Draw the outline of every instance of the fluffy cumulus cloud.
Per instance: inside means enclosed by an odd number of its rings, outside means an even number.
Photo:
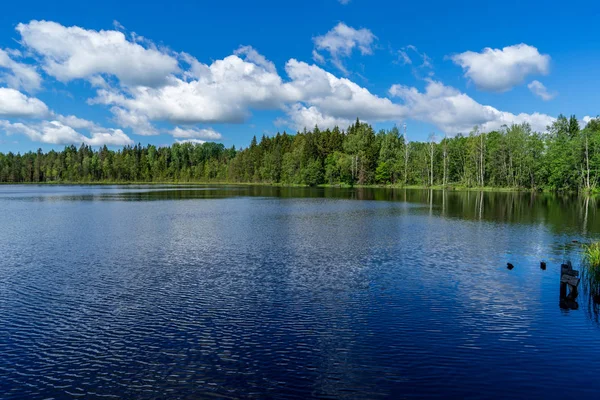
[[[159,87],[138,86],[119,88],[100,89],[93,103],[110,105],[129,112],[128,119],[139,118],[153,120],[164,120],[174,123],[205,123],[222,122],[241,123],[249,117],[251,109],[274,109],[286,100],[281,78],[270,64],[257,59],[258,55],[247,50],[237,55],[235,54],[214,62],[210,65],[202,64],[195,60],[187,77],[169,76],[166,84]]]
[[[329,53],[333,64],[345,74],[349,73],[343,63],[343,59],[350,56],[355,49],[358,49],[362,55],[368,55],[373,53],[373,47],[374,43],[377,38],[370,30],[365,28],[357,29],[351,27],[341,22],[325,34],[314,38],[315,48],[313,52],[313,59],[318,62],[322,63],[325,59],[318,51],[323,51]]]
[[[168,75],[179,70],[178,59],[146,43],[142,44],[128,40],[122,32],[112,30],[104,31],[87,30],[76,26],[66,27],[58,23],[46,21],[32,21],[26,24],[18,24],[16,29],[21,34],[21,43],[27,48],[40,56],[43,68],[48,74],[63,82],[67,82],[76,79],[88,79],[101,74],[112,74],[125,84],[155,86],[163,83]]]
[[[332,128],[336,126],[341,127],[346,127],[355,121],[348,119],[340,118],[325,114],[318,108],[314,106],[305,106],[299,103],[297,103],[290,106],[286,111],[288,118],[276,120],[278,125],[290,125],[299,130],[306,128],[310,129],[317,126],[323,129]]]
[[[85,144],[93,146],[99,146],[108,145],[117,146],[132,145],[133,141],[120,129],[104,129],[98,127],[92,131],[90,136],[86,136],[80,133],[70,126],[58,120],[52,120],[33,123],[35,122],[12,122],[5,120],[0,120],[0,128],[8,134],[22,134],[27,136],[33,141],[57,145],[68,144]]]
[[[535,80],[528,84],[528,89],[534,94],[542,99],[542,100],[547,101],[551,100],[556,97],[557,94],[554,92],[550,92],[542,83],[537,80]]]
[[[39,90],[41,87],[42,78],[36,70],[35,67],[24,63],[17,62],[14,58],[20,57],[21,53],[16,50],[6,50],[0,49],[0,83],[4,83],[12,88],[31,92]]]
[[[523,82],[529,75],[545,75],[549,73],[550,65],[550,56],[539,52],[537,48],[526,44],[518,44],[500,49],[485,48],[481,53],[469,51],[451,56],[452,61],[463,68],[465,76],[475,83],[478,89],[487,91],[504,92]]]
[[[43,117],[49,113],[48,107],[39,99],[27,96],[19,91],[11,88],[0,88],[0,117],[15,117],[13,118],[22,117],[26,118],[37,117]]]
[[[492,106],[480,104],[470,97],[454,88],[445,85],[440,82],[429,80],[424,93],[415,88],[401,85],[395,85],[390,88],[390,95],[400,98],[407,107],[407,116],[414,119],[433,124],[443,131],[450,134],[470,132],[476,125],[483,131],[498,129],[503,125],[529,123],[535,131],[545,131],[547,126],[553,122],[554,118],[544,114],[535,113],[531,114],[514,114],[498,110]]]
[[[133,145],[134,143],[122,130],[118,129],[107,129],[100,131],[92,132],[89,138],[82,135],[83,142],[89,145],[96,146],[110,145],[114,146],[118,146]]]
[[[344,78],[339,78],[317,66],[291,59],[286,65],[286,71],[291,81],[286,84],[289,92],[293,93],[293,98],[300,104],[295,104],[286,110],[296,128],[314,127],[315,123],[322,127],[347,126],[346,122],[355,120],[357,116],[369,121],[396,121],[402,119],[405,114],[405,109],[402,105],[394,104],[390,99],[377,96],[348,79]]]
[[[115,122],[120,126],[126,128],[131,128],[137,135],[147,136],[158,135],[160,132],[152,124],[147,116],[140,113],[138,113],[118,107],[112,107],[111,110],[114,116]]]

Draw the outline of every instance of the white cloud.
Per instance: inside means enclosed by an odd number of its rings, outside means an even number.
[[[0,116],[7,118],[26,118],[35,119],[25,122],[12,122],[8,120],[0,120],[0,129],[8,134],[23,134],[27,136],[33,141],[51,144],[79,144],[83,143],[94,146],[109,145],[120,146],[133,144],[132,140],[120,129],[103,128],[94,122],[71,115],[65,116],[51,112],[44,103],[35,98],[31,98],[13,89],[5,88],[0,88]],[[88,130],[91,136],[85,136],[77,131],[81,129]],[[50,120],[43,120],[43,118],[53,118]]]
[[[176,127],[169,132],[173,137],[183,139],[199,139],[218,140],[222,140],[222,135],[214,130],[210,128],[206,129],[190,128],[184,128]]]
[[[313,126],[315,112],[319,112],[327,121],[340,120],[354,120],[357,116],[375,121],[384,120],[396,120],[396,116],[402,113],[402,107],[394,104],[388,99],[378,97],[348,79],[338,78],[319,67],[292,59],[287,62],[285,69],[290,81],[284,82],[277,72],[273,64],[251,48],[243,47],[234,54],[209,65],[202,64],[190,56],[185,57],[190,66],[187,79],[171,76],[168,84],[158,88],[136,87],[101,89],[92,103],[111,105],[120,126],[131,127],[138,133],[145,133],[139,126],[150,126],[149,121],[165,120],[174,123],[239,123],[247,119],[253,109],[278,109],[286,111],[292,118],[295,127],[303,123],[301,115],[312,116],[305,121]],[[311,112],[299,113],[304,107]]]
[[[40,89],[42,80],[41,77],[33,66],[15,61],[11,56],[20,56],[20,52],[12,50],[13,51],[7,51],[0,48],[0,82],[4,82],[10,87],[16,89],[21,89],[30,92],[32,92]]]
[[[314,41],[316,49],[313,53],[313,58],[317,61],[323,58],[316,50],[325,51],[329,53],[332,59],[332,63],[346,75],[348,72],[343,63],[343,58],[349,57],[357,47],[362,55],[369,55],[373,53],[373,46],[374,42],[377,38],[370,30],[365,28],[357,29],[352,28],[341,22],[324,35],[315,37]]]
[[[315,50],[313,49],[312,53],[312,57],[314,61],[320,64],[324,64],[325,62],[325,58]]]
[[[112,107],[111,111],[115,117],[115,121],[119,126],[132,129],[137,135],[147,136],[158,135],[159,131],[151,124],[147,116],[142,114],[116,107]]]
[[[405,113],[404,106],[392,103],[389,99],[379,97],[371,93],[366,89],[345,78],[339,78],[317,66],[291,59],[286,65],[286,71],[291,80],[287,85],[297,102],[307,103],[309,109],[315,107],[311,112],[312,116],[318,110],[322,115],[342,120],[354,120],[358,117],[372,121],[397,120]],[[299,107],[292,107],[293,111]],[[314,124],[306,126],[312,128]]]
[[[250,109],[268,109],[279,108],[288,95],[280,77],[275,70],[274,65],[246,46],[237,51],[238,55],[232,55],[208,65],[203,64],[188,56],[186,61],[192,65],[186,79],[170,75],[166,85],[154,88],[141,86],[136,86],[119,89],[100,89],[97,96],[91,103],[115,106],[129,111],[133,117],[145,116],[150,121],[165,120],[175,123],[243,122],[250,114]]]
[[[263,68],[266,72],[277,74],[276,69],[274,64],[265,57],[250,46],[243,46],[234,51],[234,55],[238,56],[238,57],[242,56],[248,63],[256,65]]]
[[[36,98],[26,96],[26,95],[14,89],[8,88],[0,88],[0,117],[21,117],[25,118],[38,117],[43,117],[49,113],[48,107],[43,102]]]
[[[35,123],[22,123],[20,122],[12,123],[6,120],[0,120],[0,129],[2,129],[8,134],[23,134],[29,137],[33,141],[57,145],[62,144],[80,144],[84,143],[93,146],[99,146],[108,145],[117,146],[132,145],[133,141],[120,129],[102,129],[91,133],[91,137],[85,136],[78,132],[70,126],[64,124],[58,120],[46,121]]]
[[[21,35],[21,43],[27,48],[40,55],[43,68],[47,73],[61,81],[66,82],[76,79],[90,79],[97,75],[104,74],[115,75],[123,84],[155,86],[163,84],[169,74],[179,71],[178,62],[176,58],[149,46],[144,47],[139,43],[129,41],[122,32],[111,30],[87,30],[76,26],[66,27],[58,23],[46,21],[32,21],[26,24],[18,24],[16,29]]]
[[[65,125],[57,121],[50,121],[38,124],[11,123],[8,121],[2,120],[0,123],[0,128],[3,128],[7,133],[12,134],[17,133],[26,135],[33,141],[54,144],[66,144],[79,143],[83,142],[80,135],[72,128]]]
[[[118,21],[117,20],[113,20],[113,26],[116,30],[121,31],[125,31],[125,27]]]
[[[83,137],[86,144],[93,146],[101,146],[105,145],[110,146],[118,146],[133,145],[134,141],[129,138],[122,130],[118,129],[107,129],[104,131],[92,132],[91,138]]]
[[[72,115],[67,116],[59,115],[55,115],[56,120],[67,126],[68,126],[74,129],[81,129],[92,130],[101,129],[96,123],[88,120],[82,119]]]
[[[321,129],[326,129],[336,127],[346,128],[354,122],[353,120],[342,118],[337,118],[330,115],[323,114],[317,107],[313,106],[307,107],[299,103],[295,103],[286,110],[289,120],[285,120],[281,119],[276,122],[280,124],[290,125],[299,131],[303,130],[304,128],[311,129],[317,126]]]
[[[186,143],[198,144],[202,144],[206,143],[206,141],[198,139],[186,139],[182,140],[176,139],[176,143],[181,143],[179,144]]]
[[[530,83],[527,86],[531,92],[545,101],[548,101],[556,97],[557,94],[554,92],[549,92],[545,86],[540,82],[536,80],[535,80]]]
[[[99,88],[109,88],[110,86],[106,80],[101,76],[97,75],[95,75],[88,78],[89,83],[94,87]]]
[[[538,113],[528,114],[522,113],[517,115],[499,110],[491,106],[480,104],[470,97],[454,88],[444,85],[440,82],[429,80],[424,93],[420,92],[415,88],[399,85],[393,85],[390,89],[390,95],[402,99],[407,108],[406,117],[433,124],[448,134],[467,133],[476,125],[483,131],[498,129],[503,125],[518,124],[526,122],[530,124],[535,131],[545,131],[547,126],[551,124],[555,119],[550,116]]]
[[[598,119],[596,117],[586,116],[584,116],[579,122],[580,129],[584,129],[590,121]]]
[[[452,61],[463,68],[466,77],[473,81],[477,87],[482,90],[498,92],[504,92],[523,82],[528,75],[548,75],[550,67],[550,55],[540,54],[537,48],[523,43],[498,49],[486,48],[480,53],[469,51],[451,56]]]

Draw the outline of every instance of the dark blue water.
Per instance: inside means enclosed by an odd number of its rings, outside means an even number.
[[[578,310],[559,307],[559,264],[567,258],[580,268],[580,244],[600,234],[596,200],[524,194],[332,189],[292,189],[249,187],[102,187],[0,186],[0,399],[27,398],[406,398],[410,397],[597,398],[600,388],[600,328],[597,309],[583,289],[578,298]],[[538,267],[543,258],[549,263],[546,272]],[[508,261],[517,266],[511,272],[505,268]]]

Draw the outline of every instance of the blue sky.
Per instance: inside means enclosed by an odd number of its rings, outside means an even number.
[[[600,13],[600,6],[591,1],[572,1],[567,5],[542,1],[516,2],[394,2],[352,0],[343,5],[339,0],[292,2],[271,1],[171,2],[102,1],[98,2],[64,1],[54,3],[38,1],[6,3],[0,16],[0,152],[60,148],[68,143],[117,146],[134,143],[165,145],[184,140],[217,140],[227,145],[246,146],[253,135],[293,132],[304,127],[344,125],[358,117],[382,129],[406,123],[410,139],[425,140],[430,133],[451,135],[469,131],[477,124],[481,130],[497,129],[503,124],[527,122],[540,131],[560,113],[575,114],[582,120],[598,115],[600,51],[597,45],[600,30],[595,23]]]

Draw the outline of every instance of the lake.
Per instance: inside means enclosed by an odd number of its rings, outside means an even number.
[[[569,259],[580,270],[581,243],[599,237],[598,203],[595,199],[524,193],[450,192],[421,190],[290,188],[247,186],[0,186],[0,399],[35,398],[405,398],[409,397],[500,398],[597,398],[600,387],[600,327],[597,308],[582,286],[576,307],[561,307],[559,288],[560,264]],[[548,261],[547,271],[540,270],[540,260]],[[516,266],[509,272],[507,261]]]

